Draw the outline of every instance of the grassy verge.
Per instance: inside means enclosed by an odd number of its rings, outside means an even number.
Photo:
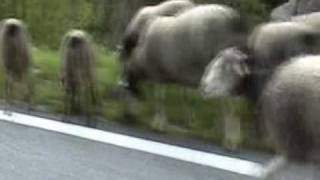
[[[117,85],[120,75],[119,66],[113,54],[101,48],[97,50],[98,57],[96,71],[98,93],[102,102],[99,107],[97,115],[101,116],[109,120],[117,121],[121,123],[135,123],[149,128],[156,131],[171,133],[177,133],[205,139],[219,144],[223,144],[223,116],[227,113],[228,107],[225,102],[230,100],[233,105],[233,113],[241,119],[242,132],[241,145],[246,148],[263,149],[269,149],[268,145],[260,139],[256,138],[252,121],[253,117],[252,108],[245,100],[222,99],[206,100],[201,98],[197,91],[188,89],[174,85],[153,85],[147,84],[144,86],[145,98],[143,101],[128,101],[117,91]],[[61,113],[63,110],[63,90],[60,83],[60,76],[61,64],[59,52],[50,50],[45,48],[33,48],[33,64],[31,78],[34,87],[32,101],[34,106],[41,107],[51,113]],[[164,91],[164,99],[161,99],[154,94]],[[0,80],[0,87],[3,87],[3,73],[1,73]],[[163,119],[157,122],[157,118]],[[22,97],[17,96],[20,101]],[[3,88],[0,91],[3,95]],[[165,115],[158,112],[165,112]]]

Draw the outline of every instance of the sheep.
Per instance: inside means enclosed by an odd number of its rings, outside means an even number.
[[[196,87],[198,83],[205,66],[220,48],[233,44],[240,44],[243,33],[239,28],[242,22],[239,13],[230,7],[214,4],[209,5],[200,5],[183,12],[176,16],[159,17],[153,20],[148,26],[140,39],[138,46],[134,50],[126,59],[122,61],[123,65],[126,88],[131,91],[135,96],[142,97],[139,88],[139,83],[145,81],[149,81],[166,84],[169,83],[174,83],[182,85],[186,87]],[[166,122],[166,118],[164,115],[162,105],[157,106],[156,112],[160,112],[155,117],[155,123],[160,121],[156,119],[161,119],[160,122]]]
[[[273,21],[288,21],[295,13],[296,15],[296,3],[292,1],[289,1],[273,9],[270,15],[270,20]]]
[[[316,28],[308,26],[304,23],[296,22],[272,22],[270,23],[266,23],[259,26],[255,29],[249,38],[248,45],[254,56],[257,60],[255,62],[258,67],[262,69],[272,69],[284,61],[291,57],[304,53],[315,53],[319,51],[319,47],[314,45],[319,41],[319,32]]]
[[[283,160],[275,163],[276,167],[271,169],[265,176],[272,179],[285,179],[291,180],[294,174],[301,179],[308,179],[313,180],[318,179],[320,163],[320,123],[319,119],[320,115],[320,55],[308,55],[294,58],[278,67],[266,85],[261,96],[261,111],[260,118],[265,122],[269,136],[274,143],[276,151],[281,155]]]
[[[290,165],[283,166],[277,163],[277,167],[271,169],[278,169],[283,167],[289,170],[295,169],[300,163],[304,163],[308,165],[319,164],[320,156],[319,157],[320,144],[318,136],[320,135],[318,129],[319,123],[316,122],[319,112],[318,96],[320,96],[318,79],[320,70],[320,56],[308,56],[294,57],[292,61],[288,60],[275,69],[262,91],[257,103],[259,107],[259,111],[257,111],[257,117],[259,122],[265,122],[267,130],[274,141],[276,149],[280,154],[284,156],[285,161],[280,161]],[[253,73],[248,67],[250,59],[247,54],[243,52],[238,48],[232,47],[221,52],[208,66],[204,74],[202,82],[201,90],[205,97],[230,96],[243,96],[244,92],[248,92],[253,82],[247,81],[246,77]],[[273,170],[270,169],[266,176],[271,178],[270,174],[274,174]],[[314,168],[313,172],[315,172],[320,169]],[[228,92],[234,94],[225,94]]]
[[[81,30],[72,30],[67,33],[63,39],[61,47],[62,51],[62,60],[63,64],[62,75],[62,82],[65,92],[65,114],[80,113],[84,113],[85,115],[90,117],[92,114],[95,106],[97,102],[96,96],[95,85],[95,56],[92,42],[88,34]],[[82,106],[85,105],[86,107]]]
[[[141,42],[135,49],[131,55],[123,63],[126,80],[128,87],[137,91],[139,82],[144,81],[150,81],[164,83],[173,83],[182,85],[188,87],[197,87],[205,67],[220,49],[233,45],[238,45],[245,44],[245,36],[241,28],[241,18],[238,12],[231,8],[226,6],[214,4],[208,5],[200,5],[182,13],[178,16],[174,17],[157,17],[148,27]]]
[[[244,88],[240,86],[245,86],[245,77],[251,73],[248,66],[249,62],[248,63],[249,58],[247,54],[243,52],[239,48],[235,47],[231,47],[223,50],[219,52],[217,56],[214,58],[206,68],[203,76],[201,80],[200,91],[203,97],[207,99],[214,97],[218,97],[237,96],[241,94]],[[236,108],[233,104],[242,98],[236,98],[234,99],[225,100],[224,113],[223,123],[224,129],[224,147],[233,150],[237,149],[241,142],[241,128],[240,119],[235,114]]]
[[[240,49],[238,48],[230,48],[234,50],[223,50],[220,55],[212,59],[211,63],[208,65],[201,81],[201,89],[205,91],[204,93],[213,96],[243,96],[254,103],[256,103],[263,89],[264,85],[268,80],[277,66],[293,57],[304,54],[315,54],[320,51],[318,43],[320,40],[319,31],[315,28],[299,22],[275,22],[263,24],[255,28],[253,32],[248,39],[248,47]],[[235,67],[239,66],[244,67],[249,71],[244,76],[235,71],[230,68],[221,68],[225,66]],[[233,57],[232,54],[242,57],[242,62]],[[231,78],[235,81],[225,80]]]
[[[175,16],[194,7],[196,5],[190,0],[168,0],[156,5],[143,7],[137,12],[128,25],[125,31],[124,38],[123,36],[122,42],[118,49],[120,53],[119,59],[124,63],[131,56],[135,49],[142,40],[146,30],[153,20],[158,17],[165,16]],[[130,90],[133,94],[138,95],[139,93],[136,88],[129,87],[129,84],[125,81],[121,80],[119,83],[120,86]],[[123,66],[123,71],[126,71],[125,66]],[[125,80],[125,73],[121,73],[124,77]]]
[[[259,98],[266,83],[276,67],[293,57],[303,54],[316,54],[319,50],[319,31],[315,28],[299,22],[279,22],[264,24],[256,28],[251,36],[249,37],[247,49],[231,48],[222,51],[219,55],[215,57],[207,67],[201,81],[200,85],[202,93],[205,97],[230,96],[239,96],[244,97],[255,105],[254,113],[257,116],[260,110],[260,105]],[[262,135],[265,128],[261,122],[257,120],[255,122],[255,128],[258,136]]]
[[[0,52],[4,70],[5,72],[5,96],[6,106],[11,104],[11,98],[13,97],[14,85],[15,82],[19,82],[26,83],[28,91],[25,98],[28,102],[28,106],[30,105],[31,91],[32,93],[31,86],[31,82],[29,82],[29,73],[31,61],[31,55],[29,45],[29,40],[27,31],[24,23],[20,20],[12,18],[3,20],[1,23],[0,38]]]
[[[320,27],[320,19],[319,21],[320,16],[320,12],[316,12],[308,14],[307,14],[295,16],[291,17],[290,21],[296,22],[300,22],[305,23],[308,25],[312,26],[316,28],[320,31],[319,29]]]
[[[137,45],[141,36],[145,31],[149,25],[156,17],[163,16],[175,16],[182,12],[187,10],[193,7],[194,5],[193,1],[187,0],[167,0],[157,5],[151,6],[147,6],[143,7],[139,10],[138,11],[131,20],[126,29],[125,32],[120,49],[123,48],[121,51],[121,56],[129,56],[133,50]],[[125,57],[124,57],[120,59],[125,59]]]
[[[318,0],[288,0],[288,1],[284,3],[272,10],[270,17],[271,20],[276,21],[287,21],[294,16],[297,16],[305,14],[313,13],[314,12],[318,12],[320,7],[320,4]]]

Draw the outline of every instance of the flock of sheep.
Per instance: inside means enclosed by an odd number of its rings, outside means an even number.
[[[257,104],[257,118],[265,123],[270,136],[275,143],[276,149],[284,159],[271,168],[267,178],[280,179],[285,175],[278,171],[280,167],[284,169],[293,164],[312,164],[318,167],[320,163],[320,121],[316,118],[320,118],[320,54],[320,17],[320,13],[315,13],[294,17],[290,20],[285,22],[268,22],[258,25],[253,29],[248,28],[245,21],[236,10],[226,6],[217,4],[197,5],[188,0],[168,0],[158,5],[141,8],[132,19],[128,25],[119,48],[120,54],[119,59],[123,66],[123,85],[135,94],[139,94],[139,83],[145,81],[152,81],[164,83],[174,83],[190,87],[199,88],[205,97],[233,96],[243,96]],[[80,111],[89,116],[92,112],[90,105],[96,104],[94,66],[95,68],[95,57],[92,43],[88,34],[80,30],[72,30],[65,35],[62,44],[63,63],[62,74],[62,83],[66,93],[65,102],[66,113]],[[16,19],[6,19],[1,22],[0,41],[0,49],[5,75],[5,89],[7,104],[10,104],[11,95],[14,89],[14,85],[16,81],[26,82],[28,91],[26,96],[28,100],[32,91],[28,80],[31,63],[31,55],[28,37],[24,23]],[[311,172],[306,176],[315,178]]]
[[[205,97],[235,96],[242,96],[256,103],[257,119],[265,124],[270,137],[274,141],[276,149],[282,158],[273,163],[266,174],[266,179],[317,179],[320,162],[320,125],[320,58],[320,13],[312,13],[293,17],[289,20],[280,22],[268,22],[258,25],[252,29],[248,28],[245,21],[236,10],[226,6],[215,4],[197,5],[187,0],[169,0],[155,6],[145,7],[139,10],[128,25],[120,48],[120,59],[123,65],[124,81],[123,85],[134,93],[139,94],[139,83],[145,81],[153,81],[163,83],[174,83],[186,86],[199,88]],[[288,171],[299,172],[297,167],[304,167],[304,171],[294,178]]]

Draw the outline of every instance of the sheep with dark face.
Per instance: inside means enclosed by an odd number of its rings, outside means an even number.
[[[240,86],[246,85],[245,81],[245,77],[250,74],[250,70],[248,66],[249,62],[247,61],[249,60],[248,55],[243,52],[238,48],[232,47],[221,51],[210,63],[205,70],[201,83],[200,89],[202,94],[205,98],[220,97],[231,96],[235,96],[242,95],[244,88]],[[232,101],[228,100],[225,100],[224,113],[223,121],[224,131],[224,146],[230,149],[236,149],[241,142],[241,122],[240,118],[235,115],[236,109],[234,105],[237,101],[237,99],[233,99]]]
[[[91,115],[94,106],[96,102],[95,85],[95,77],[94,73],[95,63],[95,57],[92,43],[90,38],[88,34],[83,31],[79,30],[72,30],[66,34],[63,40],[62,46],[63,62],[63,69],[62,74],[63,86],[65,90],[66,96],[65,105],[65,109],[66,113],[83,113],[88,116]],[[83,105],[87,107],[81,106]]]
[[[168,0],[156,5],[143,7],[137,12],[128,25],[125,32],[122,44],[121,43],[122,48],[120,56],[130,56],[131,53],[137,45],[141,36],[145,31],[150,23],[151,22],[157,17],[162,16],[174,16],[180,13],[193,7],[194,5],[192,1],[188,0]],[[125,59],[125,57],[124,57],[120,59]]]
[[[14,89],[14,82],[23,82],[27,83],[28,91],[26,97],[28,102],[30,99],[30,95],[31,91],[30,86],[30,82],[28,82],[28,76],[30,67],[31,55],[30,51],[29,46],[27,31],[23,22],[17,19],[6,19],[1,22],[0,41],[0,47],[1,57],[5,73],[5,97],[6,101],[10,100]]]
[[[320,127],[320,123],[319,119],[320,115],[320,56],[304,56],[294,58],[289,62],[284,64],[277,69],[267,84],[263,92],[261,99],[261,117],[266,124],[267,129],[271,138],[275,144],[276,149],[284,159],[282,165],[270,171],[267,175],[268,179],[281,179],[288,180],[300,178],[314,180],[320,178],[316,174],[320,175]],[[296,172],[296,178],[292,178]]]
[[[125,71],[125,76],[130,88],[136,89],[137,85],[140,81],[146,80],[164,83],[174,83],[192,87],[197,87],[205,67],[216,54],[220,50],[228,46],[245,44],[245,36],[240,26],[242,21],[238,13],[229,7],[221,5],[212,4],[210,5],[201,5],[184,12],[176,17],[158,17],[148,27],[141,42],[127,60],[123,63]]]
[[[256,28],[253,33],[249,38],[249,49],[244,51],[236,50],[228,50],[222,53],[218,57],[213,59],[211,63],[207,68],[206,72],[202,78],[201,86],[205,93],[214,96],[218,95],[220,96],[225,95],[227,96],[233,94],[242,95],[248,98],[254,102],[256,102],[264,86],[268,79],[272,74],[275,68],[282,63],[293,57],[304,54],[316,54],[319,50],[320,35],[318,30],[316,28],[297,22],[281,22],[277,23],[270,23],[262,25]],[[222,69],[221,65],[233,67],[241,66],[242,67],[246,66],[250,73],[244,76],[229,68]],[[242,53],[241,57],[245,57],[245,53],[249,59],[242,61],[236,60]],[[229,80],[224,80],[232,77],[233,81]],[[236,57],[234,59],[229,57]]]
[[[293,57],[303,54],[316,53],[319,51],[319,46],[320,38],[318,30],[311,26],[296,22],[286,22],[282,23],[271,23],[260,26],[254,32],[249,39],[249,49],[245,50],[246,51],[235,48],[225,50],[218,56],[212,60],[202,78],[200,87],[205,97],[227,96],[241,96],[246,98],[256,104],[255,115],[259,114],[260,108],[260,104],[258,100],[265,84],[277,66]],[[257,134],[261,136],[265,129],[262,123],[256,120],[254,123]]]

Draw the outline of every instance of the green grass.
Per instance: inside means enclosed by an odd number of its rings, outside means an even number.
[[[57,52],[46,49],[41,49],[33,48],[33,64],[31,73],[32,82],[34,90],[32,98],[32,104],[46,106],[50,111],[54,111],[61,112],[63,107],[62,100],[63,94],[60,78],[61,80],[60,71],[61,71],[60,64],[61,66],[59,55]]]
[[[98,96],[101,101],[97,110],[97,116],[101,116],[106,119],[129,124],[134,123],[153,130],[168,133],[174,133],[201,138],[220,144],[223,144],[223,117],[229,107],[226,103],[233,104],[233,108],[236,115],[241,118],[243,136],[241,142],[241,146],[257,149],[269,149],[268,145],[260,139],[255,138],[253,128],[252,118],[253,120],[252,108],[246,101],[232,98],[228,99],[222,99],[204,100],[196,90],[187,89],[176,85],[156,85],[146,84],[143,86],[145,97],[144,101],[130,101],[125,99],[117,90],[117,83],[120,78],[120,67],[114,54],[102,48],[97,48],[97,54],[96,71]],[[59,52],[44,48],[33,48],[33,63],[31,77],[33,88],[32,104],[37,107],[41,106],[51,113],[59,113],[63,112],[63,91],[60,80],[61,62]],[[166,113],[167,121],[164,125],[158,124],[154,121],[155,113],[162,107]],[[162,100],[154,95],[158,92],[165,87],[165,98]],[[0,85],[3,87],[3,74],[0,78]],[[2,95],[3,88],[0,91]]]

